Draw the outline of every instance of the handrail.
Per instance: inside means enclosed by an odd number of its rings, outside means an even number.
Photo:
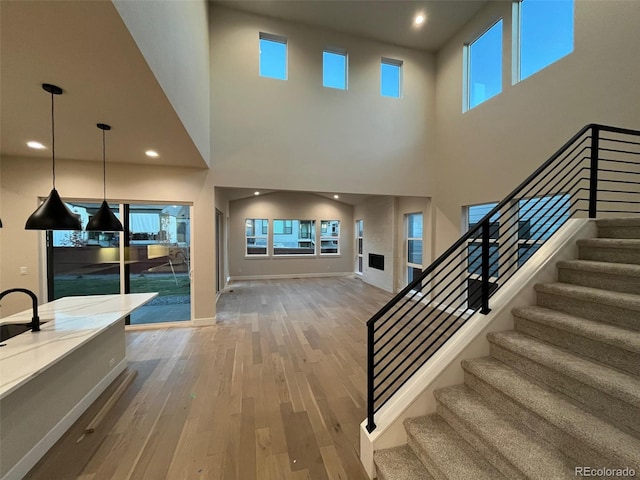
[[[521,183],[367,321],[367,418],[367,431],[375,429],[374,414],[461,326],[475,312],[486,314],[490,311],[489,299],[528,259],[535,250],[569,218],[586,213],[593,219],[599,212],[640,214],[640,190],[615,188],[616,184],[640,186],[635,178],[640,172],[640,142],[640,131],[592,123],[584,126]],[[520,211],[525,206],[530,213],[529,239],[521,239]],[[494,216],[501,217],[496,229],[491,220]],[[614,209],[597,207],[609,204],[619,205]],[[600,158],[600,152],[607,152],[607,158]],[[603,169],[601,163],[613,164]]]

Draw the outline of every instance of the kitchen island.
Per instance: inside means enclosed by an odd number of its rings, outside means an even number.
[[[4,341],[0,349],[0,480],[21,479],[127,366],[126,355],[124,321],[126,316],[155,297],[156,293],[67,297],[39,306],[39,314],[42,324],[40,332],[28,331]],[[31,309],[2,319],[1,323],[27,323],[31,321]]]

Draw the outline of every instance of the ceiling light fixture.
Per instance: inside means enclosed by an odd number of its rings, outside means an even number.
[[[95,231],[104,232],[123,231],[123,227],[121,223],[117,218],[109,206],[106,200],[106,158],[105,135],[105,131],[112,129],[109,125],[100,123],[96,126],[102,130],[102,138],[103,176],[103,201],[99,209],[90,219],[86,227],[86,231]]]
[[[260,195],[260,192],[259,191],[255,191],[254,194],[256,196]]]
[[[43,149],[47,148],[41,143],[36,141],[30,141],[26,143],[28,147],[34,149]]]
[[[339,199],[339,195],[338,194],[334,194],[333,197],[335,199]]]
[[[82,226],[78,216],[74,215],[62,201],[55,187],[55,150],[54,95],[62,95],[62,88],[49,84],[43,84],[42,88],[46,91],[51,94],[51,117],[52,139],[52,175],[53,187],[49,195],[27,220],[25,229],[32,230],[82,230]]]
[[[424,15],[423,14],[419,14],[414,18],[414,22],[416,25],[420,25],[424,23],[426,19]]]
[[[148,157],[155,158],[159,157],[159,155],[156,151],[152,150],[147,150],[145,153]]]

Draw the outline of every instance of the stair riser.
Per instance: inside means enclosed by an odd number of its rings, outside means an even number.
[[[640,375],[640,355],[590,338],[577,335],[514,315],[515,330],[542,340],[580,355],[635,375]]]
[[[489,463],[503,474],[507,478],[516,480],[517,479],[527,480],[525,476],[506,460],[499,453],[488,447],[486,442],[472,430],[472,426],[459,417],[445,405],[438,400],[436,410],[437,414],[447,421],[448,424],[483,456]]]
[[[526,351],[520,355],[500,345],[490,343],[490,355],[517,370],[529,375],[537,380],[554,388],[574,400],[574,403],[596,415],[606,419],[611,423],[630,434],[640,438],[640,409],[591,386],[526,357]]]
[[[632,239],[640,239],[640,226],[606,226],[598,225],[598,238],[609,238]]]
[[[579,249],[579,259],[584,260],[606,262],[613,263],[636,264],[640,264],[640,249],[620,248],[619,249],[602,247],[580,246]]]
[[[570,435],[526,408],[507,395],[465,370],[464,375],[464,383],[481,395],[493,406],[531,431],[568,457],[575,461],[577,465],[615,465],[619,467],[617,459],[608,459],[591,447],[589,443],[580,438]]]
[[[427,452],[423,449],[421,447],[413,436],[407,433],[407,443],[417,457],[431,475],[434,480],[448,480],[446,475],[441,471],[434,462],[432,462]]]
[[[625,293],[640,294],[640,278],[634,276],[630,276],[607,273],[576,270],[558,267],[558,280],[561,282],[612,291]]]
[[[640,330],[640,312],[619,307],[591,302],[581,299],[544,292],[537,292],[537,305],[556,310],[587,319],[604,322],[636,330]]]

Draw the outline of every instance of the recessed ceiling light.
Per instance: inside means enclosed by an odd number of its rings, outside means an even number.
[[[339,195],[338,194],[334,194],[333,197],[335,199],[339,199]]]
[[[259,191],[255,191],[254,194],[256,196],[260,195],[260,192]]]
[[[40,142],[34,141],[30,141],[26,143],[29,148],[38,149],[45,149],[46,147],[42,144]]]
[[[423,14],[419,14],[414,18],[414,22],[416,25],[420,25],[424,23],[425,21],[425,17]]]
[[[156,151],[152,150],[148,150],[144,153],[149,157],[155,158],[159,157],[159,155]]]

